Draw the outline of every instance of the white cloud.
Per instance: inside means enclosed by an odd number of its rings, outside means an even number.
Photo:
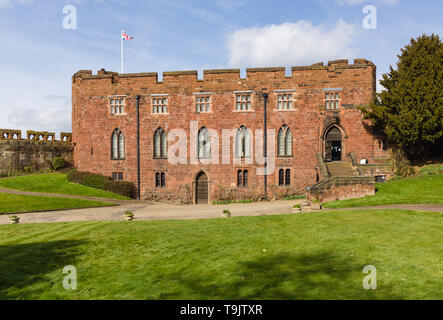
[[[229,64],[233,66],[249,66],[304,65],[333,59],[348,58],[356,54],[355,50],[350,47],[357,33],[356,27],[341,20],[333,27],[322,25],[315,26],[309,21],[301,20],[295,23],[286,23],[279,25],[269,25],[262,27],[257,27],[238,30],[229,36],[227,43],[229,51]]]
[[[394,5],[398,4],[400,0],[337,0],[338,4],[341,5],[350,5],[348,6],[358,5],[370,2],[373,3],[384,4],[393,6]]]

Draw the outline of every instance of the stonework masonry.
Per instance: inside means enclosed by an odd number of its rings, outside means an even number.
[[[74,147],[74,165],[81,171],[87,171],[110,176],[116,172],[123,173],[124,180],[137,182],[136,96],[140,96],[140,191],[143,199],[151,198],[192,203],[196,203],[196,177],[203,171],[208,177],[208,202],[219,199],[222,189],[244,198],[258,197],[264,193],[264,177],[256,174],[256,169],[262,165],[245,163],[234,165],[232,151],[230,164],[189,164],[191,148],[187,147],[187,164],[170,164],[167,159],[154,159],[154,134],[160,126],[166,133],[173,129],[183,129],[189,135],[191,121],[198,121],[198,126],[216,130],[221,138],[222,129],[238,129],[242,125],[254,132],[264,127],[264,93],[268,93],[267,114],[267,127],[276,133],[284,124],[291,129],[293,156],[276,157],[275,171],[268,176],[268,196],[277,198],[296,193],[303,193],[306,187],[316,183],[319,175],[318,158],[324,159],[326,152],[326,135],[331,128],[338,128],[342,138],[340,151],[343,159],[352,151],[358,159],[367,159],[370,164],[386,156],[381,146],[366,130],[358,106],[368,105],[373,98],[376,86],[376,66],[366,59],[355,59],[352,65],[346,60],[339,60],[302,67],[292,67],[290,76],[285,76],[285,68],[257,68],[247,69],[245,78],[240,77],[240,69],[204,70],[202,79],[198,79],[197,71],[163,72],[163,81],[158,81],[158,73],[120,74],[103,70],[94,75],[88,70],[79,71],[72,76],[72,139]],[[114,161],[111,156],[111,135],[118,128],[125,136],[125,157]],[[296,96],[292,110],[277,110],[277,96],[284,89]],[[236,111],[235,93],[240,91],[247,91],[252,95],[251,110]],[[197,113],[195,106],[196,92],[211,96],[211,112]],[[168,99],[167,113],[153,113],[152,95],[166,95]],[[339,104],[337,110],[326,110],[324,97],[327,92],[339,92]],[[114,96],[123,97],[125,110],[120,114],[110,114],[110,99]],[[290,186],[279,186],[278,173],[281,168],[290,170]],[[237,170],[248,170],[248,187],[237,187]],[[165,187],[156,187],[155,172],[165,172]],[[222,138],[218,148],[222,149]]]
[[[61,133],[61,141],[56,141],[54,133],[43,132],[27,130],[27,139],[22,139],[22,135],[21,130],[0,129],[0,175],[6,175],[18,172],[43,170],[52,169],[52,162],[55,157],[64,157],[67,162],[73,164],[73,148],[71,142],[71,133]]]

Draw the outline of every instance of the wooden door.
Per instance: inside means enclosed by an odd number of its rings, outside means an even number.
[[[208,204],[208,180],[207,175],[203,172],[202,172],[197,175],[195,186],[196,190],[195,189],[196,204]]]

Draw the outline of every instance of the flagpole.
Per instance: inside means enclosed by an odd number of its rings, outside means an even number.
[[[121,39],[121,72],[123,75],[124,71],[124,49],[123,47],[124,45],[122,33],[120,37]]]

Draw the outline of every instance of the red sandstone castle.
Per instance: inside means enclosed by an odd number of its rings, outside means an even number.
[[[355,59],[352,65],[345,59],[301,67],[292,67],[292,75],[286,75],[285,68],[261,68],[247,69],[245,78],[241,78],[239,69],[205,70],[200,80],[196,71],[165,72],[160,82],[156,73],[121,74],[100,70],[96,76],[90,71],[79,71],[72,77],[72,137],[74,145],[74,164],[80,170],[111,176],[115,179],[134,182],[142,199],[180,201],[186,203],[205,203],[228,198],[260,198],[264,196],[277,198],[287,195],[304,192],[307,186],[311,186],[331,175],[325,164],[345,162],[353,157],[354,162],[365,159],[371,164],[384,157],[383,145],[366,130],[358,106],[370,104],[376,89],[376,66],[366,59]],[[181,140],[177,132],[185,133],[185,139]],[[263,156],[268,156],[266,163]]]

